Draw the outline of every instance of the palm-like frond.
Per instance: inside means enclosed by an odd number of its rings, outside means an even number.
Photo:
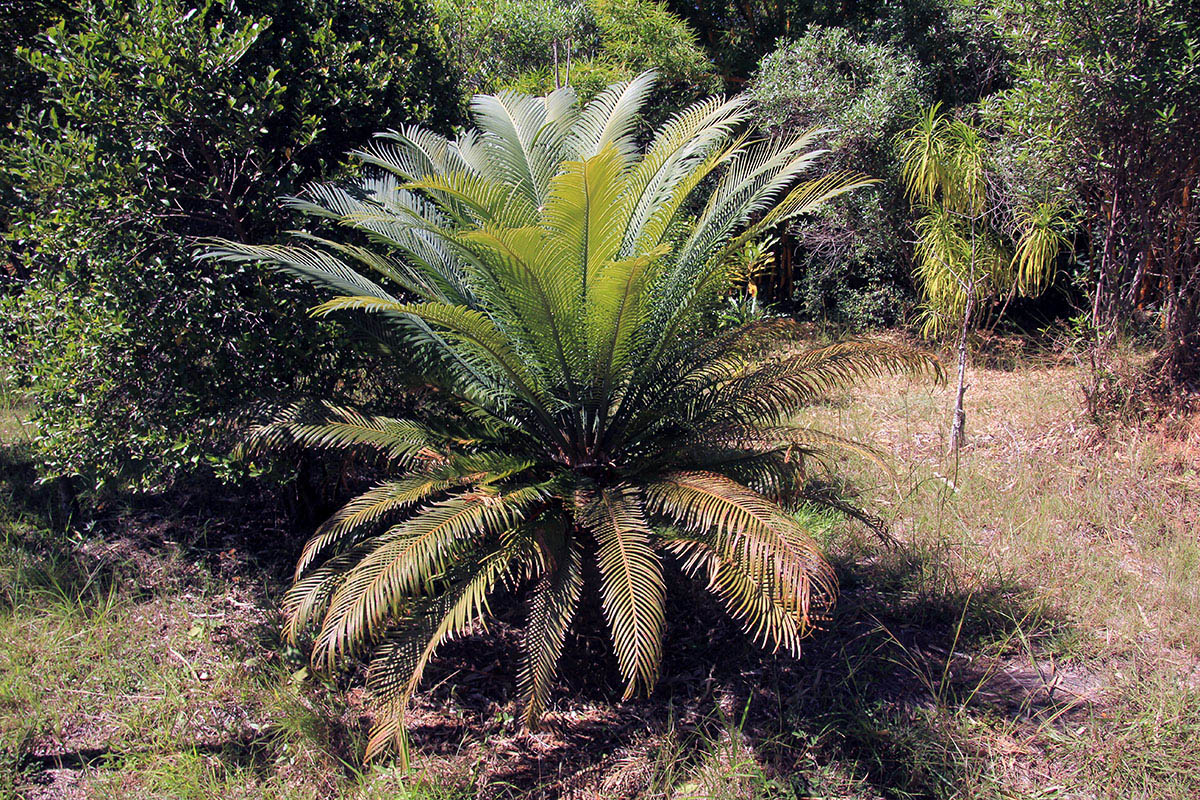
[[[456,496],[427,507],[376,538],[373,549],[355,564],[330,600],[321,628],[314,641],[313,659],[332,667],[345,655],[355,652],[378,634],[385,621],[405,598],[423,597],[435,589],[437,579],[455,562],[478,547],[478,541],[495,538],[526,519],[543,495],[537,486],[527,486],[506,495],[486,493],[481,490]]]
[[[664,587],[660,562],[651,544],[651,532],[636,491],[632,486],[620,485],[603,491],[584,508],[579,520],[581,526],[593,534],[598,548],[596,557],[601,577],[603,609],[610,628],[620,670],[627,686],[625,697],[630,697],[639,688],[649,691],[657,681],[664,622]]]
[[[426,666],[438,648],[447,641],[467,632],[485,616],[487,598],[511,564],[514,554],[504,549],[498,549],[482,557],[478,564],[438,597],[413,609],[409,628],[391,637],[377,650],[368,675],[368,683],[376,700],[376,716],[366,747],[365,758],[369,759],[382,752],[391,744],[395,744],[406,762],[407,750],[402,720],[408,703],[416,689]]]
[[[720,599],[732,617],[742,623],[746,631],[757,644],[785,651],[794,656],[800,655],[800,640],[807,634],[807,628],[795,614],[779,602],[770,586],[755,577],[737,561],[727,557],[708,540],[678,537],[668,540],[666,548],[681,558],[683,570],[690,575],[705,581],[708,589]]]
[[[669,520],[674,527],[702,537],[725,558],[731,560],[771,593],[772,598],[796,618],[802,629],[809,627],[811,604],[830,601],[836,592],[836,578],[816,544],[797,522],[769,500],[719,473],[675,472],[663,476],[661,480],[646,488],[651,511]]]
[[[425,425],[416,421],[362,413],[354,409],[323,403],[316,406],[301,404],[279,409],[269,419],[249,430],[249,441],[256,447],[277,448],[287,445],[297,445],[314,449],[344,450],[358,448],[379,453],[400,464],[409,464],[415,461],[435,461],[443,458],[446,439]]]
[[[779,226],[866,182],[860,175],[818,173],[812,133],[784,140],[748,132],[745,97],[700,102],[667,121],[641,150],[636,127],[653,79],[649,74],[610,88],[582,109],[569,89],[541,99],[506,93],[472,103],[477,128],[451,140],[412,127],[386,134],[357,154],[368,170],[356,187],[316,186],[290,201],[290,206],[348,231],[352,242],[330,232],[300,234],[291,246],[211,245],[213,258],[264,262],[333,292],[313,313],[376,319],[407,349],[415,376],[437,388],[451,410],[434,420],[392,418],[321,403],[276,411],[252,432],[257,445],[367,449],[398,472],[354,499],[312,535],[284,604],[289,638],[312,636],[313,663],[325,669],[374,648],[368,682],[377,708],[367,756],[403,743],[404,709],[440,643],[473,629],[500,583],[528,599],[520,683],[526,725],[534,725],[548,701],[555,670],[590,574],[598,574],[600,602],[627,695],[653,687],[661,662],[668,555],[709,587],[757,641],[794,653],[836,591],[836,582],[815,541],[783,507],[801,494],[805,463],[839,449],[883,460],[873,448],[799,426],[796,413],[828,392],[881,372],[941,373],[936,361],[900,346],[866,341],[804,348],[790,325],[778,321],[712,334],[710,312],[723,296],[739,254]]]
[[[578,605],[583,586],[583,550],[579,542],[565,537],[566,527],[562,520],[551,520],[550,525],[557,533],[558,545],[529,592],[527,624],[523,639],[524,661],[518,680],[521,696],[526,700],[522,718],[528,726],[536,726],[543,710],[553,681],[566,636]]]
[[[916,278],[924,298],[922,332],[928,336],[940,335],[950,328],[959,326],[976,299],[1003,294],[1037,294],[1048,286],[1059,251],[1069,246],[1065,232],[1071,227],[1060,206],[1050,200],[1015,213],[1015,252],[1008,252],[989,219],[996,213],[987,207],[987,144],[983,135],[965,121],[944,116],[937,103],[920,116],[916,124],[900,135],[903,180],[906,192],[923,213],[916,225]]]

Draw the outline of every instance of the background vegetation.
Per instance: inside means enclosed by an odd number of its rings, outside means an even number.
[[[2,155],[5,374],[26,393],[45,476],[68,478],[76,491],[163,486],[181,474],[240,479],[252,468],[228,458],[238,434],[227,422],[258,399],[338,394],[338,377],[356,369],[331,331],[305,322],[306,295],[267,298],[258,272],[192,262],[190,240],[208,234],[262,242],[289,226],[276,198],[344,171],[344,156],[376,132],[418,121],[448,132],[471,92],[509,88],[540,92],[570,82],[586,99],[610,82],[652,67],[662,76],[648,119],[652,127],[692,100],[725,89],[749,89],[762,125],[784,136],[820,124],[834,164],[864,171],[880,183],[838,201],[783,235],[757,267],[756,290],[779,311],[851,331],[919,322],[913,225],[918,216],[901,189],[897,135],[934,104],[977,129],[987,154],[984,202],[1001,238],[1018,241],[1020,220],[1038,208],[1056,208],[1069,243],[1057,258],[1049,290],[1037,304],[999,294],[977,311],[987,330],[1003,306],[1027,332],[1066,322],[1097,346],[1095,392],[1106,393],[1114,375],[1104,354],[1123,335],[1165,345],[1147,377],[1168,395],[1194,383],[1197,211],[1194,203],[1197,76],[1196,16],[1185,2],[1088,4],[1064,0],[959,5],[953,0],[908,0],[898,3],[703,3],[674,8],[653,2],[458,0],[218,0],[192,5],[173,0],[4,3],[6,126]]]
[[[51,797],[86,791],[144,796],[564,796],[582,786],[614,796],[1194,797],[1197,793],[1196,462],[1195,404],[1200,352],[1200,11],[1184,0],[688,0],[0,0],[0,530],[0,791]],[[259,404],[319,396],[401,414],[424,402],[407,371],[385,365],[357,334],[308,318],[316,293],[277,284],[255,266],[193,259],[197,237],[272,242],[298,223],[278,201],[313,182],[357,177],[363,169],[346,157],[378,132],[417,123],[449,135],[462,126],[471,93],[573,86],[584,98],[650,67],[661,75],[638,140],[695,98],[747,91],[756,124],[783,137],[819,125],[827,163],[878,179],[739,254],[741,273],[714,327],[781,316],[811,324],[814,339],[873,331],[939,346],[964,335],[965,449],[948,461],[950,395],[894,380],[818,408],[848,434],[883,440],[906,470],[897,493],[867,469],[851,468],[835,492],[885,511],[897,545],[882,551],[831,518],[822,536],[846,591],[827,635],[796,662],[743,651],[733,631],[701,625],[668,631],[678,683],[628,707],[607,704],[612,674],[568,678],[561,736],[517,740],[505,665],[514,622],[468,646],[498,654],[483,668],[453,649],[436,668],[471,676],[461,691],[439,687],[417,699],[427,724],[417,736],[423,780],[358,767],[366,737],[354,681],[315,679],[276,634],[279,598],[302,541],[333,508],[370,484],[371,466],[353,457],[237,451]],[[999,279],[978,297],[969,325],[926,326],[934,298],[921,228],[947,195],[906,192],[903,167],[914,124],[937,115],[977,137],[976,206]],[[1033,220],[1062,239],[1028,297],[1012,279]],[[591,663],[600,645],[581,636],[574,664]],[[705,674],[716,651],[731,653],[727,669]],[[577,786],[557,771],[587,764]]]

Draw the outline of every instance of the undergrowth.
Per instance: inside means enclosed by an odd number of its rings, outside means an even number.
[[[833,616],[796,661],[757,650],[696,596],[685,600],[669,636],[663,684],[649,701],[615,703],[611,676],[582,668],[604,644],[580,634],[543,734],[523,735],[515,726],[507,662],[512,636],[505,624],[447,649],[419,702],[412,774],[387,761],[361,766],[367,718],[352,676],[314,677],[299,653],[280,643],[276,607],[295,547],[276,533],[277,552],[264,550],[245,525],[214,523],[202,531],[166,506],[81,518],[41,484],[19,440],[0,449],[0,796],[172,798],[403,798],[407,800],[486,798],[1001,798],[1194,798],[1200,786],[1200,544],[1196,541],[1200,433],[1194,421],[1117,429],[1097,440],[1078,408],[1079,371],[1070,367],[1028,367],[973,375],[968,422],[970,441],[958,462],[945,462],[945,393],[897,380],[815,410],[836,433],[871,436],[889,444],[901,474],[895,479],[865,465],[850,473],[861,503],[887,519],[893,543],[886,546],[860,525],[831,523],[823,535],[841,578],[842,596]]]

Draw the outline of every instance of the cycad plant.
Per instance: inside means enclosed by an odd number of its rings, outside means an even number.
[[[1011,224],[1005,225],[999,204],[989,204],[989,165],[988,140],[964,120],[949,118],[936,103],[900,136],[903,181],[907,194],[922,213],[916,224],[916,281],[923,297],[922,334],[939,338],[952,329],[957,332],[957,384],[951,430],[951,447],[956,452],[965,439],[965,404],[968,335],[979,318],[979,304],[1003,296],[1040,294],[1050,284],[1059,252],[1068,245],[1064,232],[1069,225],[1059,205],[1052,201],[1025,203],[1026,209],[1013,213]],[[1006,228],[1016,248],[1010,252]]]
[[[527,608],[519,686],[525,723],[537,725],[588,576],[593,576],[627,696],[656,684],[664,630],[665,569],[676,568],[703,581],[757,641],[793,653],[835,594],[835,577],[817,545],[787,509],[802,485],[808,458],[834,448],[867,449],[794,423],[796,412],[826,391],[884,371],[937,369],[928,357],[895,345],[858,342],[802,350],[778,321],[713,333],[711,314],[728,289],[733,256],[765,232],[864,182],[856,175],[830,175],[802,181],[819,158],[809,138],[756,138],[743,130],[748,114],[746,99],[703,101],[671,119],[640,149],[635,128],[653,76],[613,86],[582,108],[569,88],[539,98],[507,93],[473,99],[474,129],[451,141],[415,127],[388,134],[357,156],[375,173],[351,188],[317,185],[290,205],[347,229],[337,240],[304,233],[288,246],[213,245],[213,257],[266,262],[334,292],[314,313],[358,315],[418,374],[441,404],[440,412],[406,420],[327,405],[282,411],[255,432],[259,442],[375,450],[395,474],[348,503],[317,531],[304,549],[285,606],[289,638],[313,634],[312,662],[328,669],[359,653],[374,651],[367,679],[376,715],[366,757],[404,739],[404,710],[436,648],[484,620],[492,594],[523,598]]]

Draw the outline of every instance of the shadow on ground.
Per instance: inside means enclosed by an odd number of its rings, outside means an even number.
[[[449,645],[431,672],[411,729],[416,752],[435,773],[439,759],[454,758],[471,764],[480,797],[640,797],[665,775],[696,776],[734,736],[746,747],[774,797],[822,795],[830,771],[841,773],[838,780],[880,796],[944,796],[985,767],[953,728],[964,713],[987,716],[1013,732],[1046,724],[1065,725],[1087,714],[1087,702],[1037,657],[1066,628],[1020,586],[1002,584],[969,593],[914,589],[914,577],[932,571],[920,556],[898,549],[882,558],[845,559],[838,564],[843,592],[833,618],[811,638],[799,660],[755,649],[702,590],[683,584],[673,587],[675,598],[660,684],[649,699],[618,704],[621,688],[598,621],[585,621],[564,657],[557,706],[542,731],[526,735],[515,730],[511,694],[518,658],[516,629],[501,624],[489,634]]]
[[[539,733],[519,732],[513,717],[519,617],[502,618],[486,632],[448,645],[430,671],[410,726],[416,762],[429,780],[451,783],[480,798],[639,797],[701,773],[724,743],[751,754],[756,772],[778,798],[824,793],[831,779],[871,796],[944,796],[984,767],[978,750],[965,747],[954,722],[966,713],[986,716],[1011,729],[1068,723],[1086,712],[1086,700],[1057,674],[1041,666],[1038,654],[1067,628],[1022,587],[1001,582],[965,593],[928,578],[941,572],[928,556],[900,545],[887,552],[850,550],[837,563],[843,593],[830,621],[809,640],[799,660],[755,649],[701,589],[681,581],[671,587],[674,600],[660,684],[652,697],[624,703],[600,619],[584,619],[567,649],[552,711]],[[146,574],[165,558],[194,569],[179,580],[213,582],[253,574],[260,585],[284,586],[301,540],[276,517],[248,515],[245,498],[218,500],[174,496],[141,500],[100,516],[93,537],[55,568],[83,582],[146,585]],[[34,486],[32,466],[8,451],[0,453],[0,488],[10,508],[48,528],[62,526],[67,509],[51,487]],[[268,727],[259,739],[204,745],[210,754],[233,768],[273,769],[276,720],[264,720]],[[93,751],[24,758],[25,768],[101,765],[111,752]],[[356,763],[362,736],[338,736],[346,751],[332,754],[342,764]],[[331,724],[366,726],[358,699]],[[258,630],[262,647],[282,650],[273,630]],[[337,681],[344,690],[361,684],[361,671]]]

